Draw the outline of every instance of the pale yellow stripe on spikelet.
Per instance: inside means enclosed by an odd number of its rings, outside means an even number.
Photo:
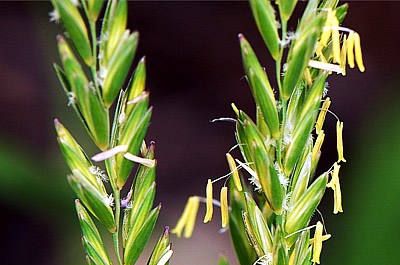
[[[313,83],[312,80],[311,74],[309,68],[306,68],[304,72],[304,77],[306,82],[309,87],[311,87]]]

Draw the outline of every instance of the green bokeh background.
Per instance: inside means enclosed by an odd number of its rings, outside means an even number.
[[[254,47],[267,69],[273,69],[272,63],[258,34],[246,2],[168,2],[139,2],[129,1],[129,28],[140,30],[141,38],[136,60],[146,54],[148,65],[148,81],[154,113],[147,140],[156,140],[159,165],[156,203],[162,202],[163,206],[154,237],[150,243],[152,247],[164,225],[175,225],[188,196],[203,193],[207,179],[225,174],[228,170],[224,154],[234,143],[232,124],[210,124],[209,120],[218,117],[232,117],[231,101],[251,114],[254,103],[243,76],[237,34],[242,31]],[[53,10],[48,2],[14,2],[0,2],[0,82],[1,86],[0,109],[0,187],[1,229],[0,250],[1,264],[52,264],[67,265],[86,264],[80,242],[80,233],[73,206],[74,195],[69,188],[65,177],[68,172],[57,146],[51,120],[57,116],[92,155],[96,152],[67,102],[52,70],[52,61],[58,61],[55,38],[56,34],[62,32],[60,25],[49,23],[47,13]],[[361,34],[366,70],[364,74],[352,69],[346,77],[332,75],[329,80],[332,109],[344,122],[344,139],[346,163],[341,170],[344,214],[333,216],[333,191],[328,190],[320,209],[324,216],[328,231],[334,236],[323,245],[322,264],[331,265],[399,264],[400,253],[397,249],[397,239],[400,234],[400,191],[400,117],[399,113],[400,85],[399,65],[400,53],[398,47],[400,39],[398,13],[400,9],[400,2],[350,1],[349,13],[344,23]],[[230,243],[228,233],[219,234],[218,213],[214,222],[208,225],[200,224],[205,208],[201,208],[193,237],[189,240],[172,238],[174,253],[171,264],[215,264],[220,253],[227,255],[232,265],[237,262]],[[320,168],[327,168],[336,159],[335,118],[328,117],[325,125],[326,137]],[[150,246],[139,263],[144,264],[151,250]],[[305,3],[300,3],[296,10],[295,16],[300,14]],[[108,246],[111,240],[106,236]]]

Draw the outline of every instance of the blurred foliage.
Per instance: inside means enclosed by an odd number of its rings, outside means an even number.
[[[16,144],[11,141],[7,141],[2,138],[0,142],[0,167],[1,171],[0,186],[0,197],[3,202],[11,203],[21,210],[27,211],[32,214],[37,213],[45,214],[48,211],[45,209],[54,209],[55,216],[64,217],[65,211],[69,206],[72,193],[68,191],[65,180],[58,177],[61,174],[54,168],[54,164],[45,163],[45,153],[39,155],[34,152],[30,153],[26,146]]]
[[[400,120],[397,113],[393,108],[400,99],[398,93],[390,96],[385,94],[385,100],[377,100],[377,104],[372,106],[363,118],[362,127],[358,129],[358,133],[353,135],[352,140],[354,148],[351,152],[352,160],[342,172],[343,189],[345,194],[344,201],[344,213],[336,223],[331,223],[329,226],[334,236],[326,246],[324,264],[344,264],[353,265],[376,264],[394,265],[399,263],[399,254],[397,250],[397,237],[400,233],[400,227],[396,224],[400,218],[400,208],[396,205],[400,200],[399,188],[400,184]]]
[[[10,216],[8,220],[14,223],[5,222],[4,238],[8,238],[8,244],[2,243],[2,251],[7,250],[13,253],[19,248],[25,255],[7,256],[3,261],[7,264],[18,264],[26,262],[29,257],[33,260],[31,264],[47,264],[46,260],[56,261],[59,265],[68,264],[77,264],[76,259],[79,248],[70,243],[79,238],[79,234],[70,232],[78,228],[78,224],[74,217],[73,200],[73,194],[68,188],[66,180],[61,176],[63,171],[58,159],[49,162],[46,158],[48,154],[44,152],[38,154],[36,150],[28,148],[20,142],[16,144],[15,139],[10,140],[3,136],[0,139],[0,197],[1,205],[18,213],[17,218]],[[49,247],[47,251],[43,251],[42,247]],[[13,236],[20,235],[20,237]]]

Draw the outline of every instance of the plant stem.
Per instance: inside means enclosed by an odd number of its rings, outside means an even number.
[[[115,166],[115,162],[111,159],[106,159],[105,162],[106,169],[109,176],[110,182],[111,187],[113,192],[115,204],[115,215],[116,231],[112,234],[113,242],[115,253],[117,257],[119,265],[122,265],[122,262],[119,247],[119,236],[120,214],[120,192],[117,187],[115,181],[116,177]]]
[[[281,136],[277,143],[277,159],[278,163],[282,168],[282,142],[284,137],[283,133],[284,133],[286,118],[286,107],[287,101],[283,99],[282,94],[283,92],[281,79],[282,79],[281,75],[282,63],[283,52],[285,47],[282,44],[280,51],[280,55],[278,59],[276,61],[276,76],[279,93],[280,101],[282,106],[281,117],[282,122],[281,131]],[[283,20],[282,23],[282,29],[281,33],[282,43],[285,43],[286,39],[287,23],[288,22]]]
[[[122,264],[119,247],[119,233],[120,213],[120,192],[118,189],[114,189],[113,191],[115,200],[115,216],[116,228],[116,232],[112,234],[115,252],[118,260],[119,265],[123,265]]]
[[[281,63],[283,55],[284,47],[285,49],[284,45],[281,45],[280,54],[279,58],[276,61],[276,77],[279,90],[280,94],[280,99],[281,97],[282,92],[281,75],[281,70],[282,66]],[[281,43],[285,43],[286,39],[287,23],[286,21],[282,21],[282,28],[281,35],[282,40]]]

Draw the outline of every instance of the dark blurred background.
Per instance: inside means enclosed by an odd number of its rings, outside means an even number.
[[[195,194],[203,195],[207,178],[214,178],[228,172],[225,154],[234,144],[233,123],[209,123],[212,118],[232,117],[231,102],[253,115],[254,103],[243,75],[237,34],[242,32],[251,43],[272,77],[273,69],[271,60],[253,21],[247,2],[204,1],[147,1],[143,2],[129,1],[129,28],[140,31],[140,42],[135,62],[146,54],[148,74],[147,89],[151,91],[151,103],[154,107],[152,122],[147,138],[157,142],[158,175],[156,203],[162,202],[163,206],[154,236],[140,261],[143,265],[164,225],[175,225],[188,196]],[[48,13],[53,10],[49,2],[0,1],[0,122],[1,126],[0,137],[0,263],[5,265],[24,264],[51,264],[68,265],[85,264],[83,250],[80,243],[80,231],[73,204],[74,195],[69,188],[65,177],[69,172],[58,149],[52,122],[54,117],[58,117],[91,155],[96,152],[62,91],[52,67],[54,61],[58,62],[55,35],[64,31],[61,26],[49,22]],[[348,162],[342,166],[341,174],[344,214],[333,216],[333,194],[329,189],[319,209],[323,212],[328,230],[334,236],[323,245],[322,264],[330,265],[399,264],[400,256],[397,239],[400,235],[400,191],[400,145],[399,86],[400,39],[399,20],[400,2],[351,1],[348,15],[343,24],[357,30],[361,36],[366,72],[362,74],[351,69],[346,77],[333,75],[329,78],[332,109],[344,122],[345,156]],[[211,224],[202,225],[204,209],[201,205],[194,234],[190,240],[172,238],[174,253],[171,264],[216,264],[219,254],[227,255],[231,264],[238,264],[227,233],[219,234],[219,213]],[[325,124],[327,133],[320,168],[327,168],[336,158],[335,120],[329,115]],[[299,17],[305,4],[300,2],[293,17]],[[111,244],[111,238],[106,237],[107,245]],[[295,30],[295,24],[290,24],[289,29]]]

